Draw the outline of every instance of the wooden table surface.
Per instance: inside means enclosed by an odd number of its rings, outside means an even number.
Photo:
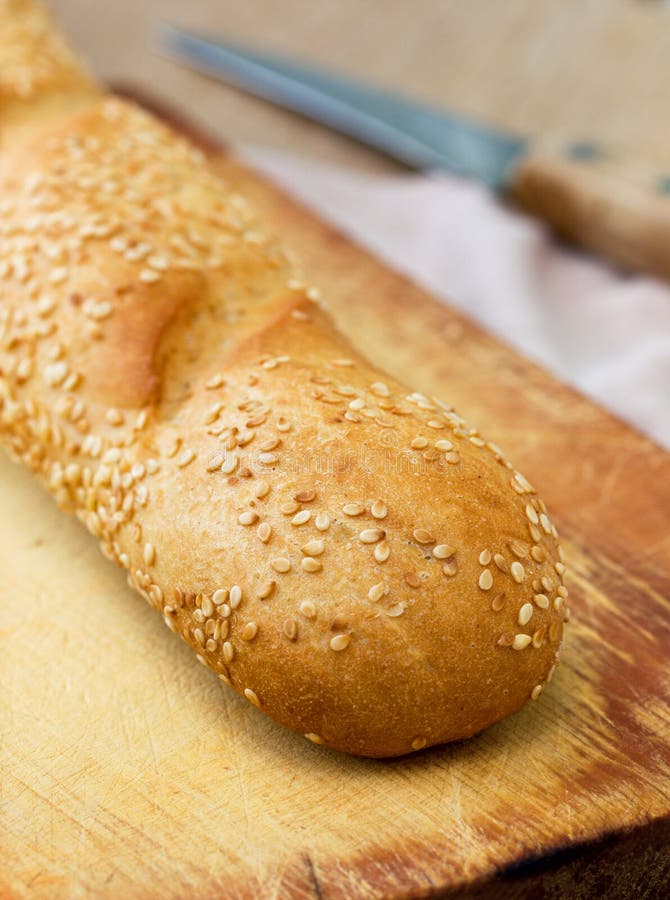
[[[416,96],[526,133],[599,139],[645,149],[645,156],[670,157],[670,118],[667,114],[667,89],[670,78],[670,5],[656,0],[418,0],[242,0],[116,0],[104,4],[84,0],[47,0],[79,50],[86,52],[94,72],[114,82],[125,81],[168,98],[226,140],[274,145],[316,157],[374,170],[386,170],[392,165],[376,154],[255,99],[188,72],[149,51],[151,30],[161,19],[266,47],[344,70]]]
[[[300,742],[221,689],[140,603],[75,522],[65,519],[31,479],[0,457],[0,494],[5,508],[0,545],[0,720],[11,724],[0,740],[5,833],[0,834],[0,897],[329,897],[436,897],[469,889],[469,897],[660,897],[669,880],[668,668],[670,572],[668,455],[501,346],[462,318],[397,277],[234,166],[233,177],[303,253],[308,273],[318,273],[345,331],[367,335],[371,355],[430,393],[443,392],[506,447],[548,497],[568,549],[575,614],[565,661],[546,699],[472,741],[386,764],[344,759]],[[323,60],[415,93],[530,131],[559,130],[621,140],[637,136],[662,150],[664,71],[669,67],[670,9],[643,0],[479,0],[475,2],[355,2],[193,2],[55,0],[55,12],[102,78],[136,84],[165,98],[229,140],[264,142],[378,171],[389,164],[346,141],[187,72],[147,52],[148,28],[160,16]],[[71,630],[85,621],[97,623],[100,653],[84,640],[76,653]],[[546,480],[547,459],[576,459]],[[352,319],[349,296],[364,293],[370,300]],[[34,588],[24,593],[27,570]]]

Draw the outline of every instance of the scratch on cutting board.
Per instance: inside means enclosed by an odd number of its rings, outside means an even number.
[[[604,479],[602,483],[598,498],[598,505],[603,505],[608,501],[614,492],[615,487],[625,469],[629,466],[629,462],[633,455],[629,453],[622,456],[617,456],[616,461]]]
[[[310,854],[306,852],[303,857],[306,863],[308,874],[311,882],[314,888],[315,896],[320,900],[322,900],[323,896],[313,861]]]
[[[247,790],[240,766],[240,755],[237,749],[236,742],[232,741],[229,745],[233,756],[232,760],[234,773],[239,786],[240,794],[244,813],[246,836],[248,840],[251,836],[250,834],[251,822]],[[232,732],[235,723],[232,721],[230,704],[224,702],[222,705],[225,715]],[[260,859],[260,851],[257,842],[250,841],[256,848],[256,855],[254,871],[258,871]]]

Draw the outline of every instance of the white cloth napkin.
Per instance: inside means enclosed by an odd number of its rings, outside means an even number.
[[[646,276],[624,276],[592,258],[560,246],[538,221],[507,208],[488,191],[471,182],[443,175],[432,177],[422,175],[372,176],[262,148],[239,147],[244,159],[396,268],[475,319],[522,352],[670,449],[670,285]]]

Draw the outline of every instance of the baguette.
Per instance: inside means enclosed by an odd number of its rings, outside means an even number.
[[[236,192],[212,173],[200,152],[134,105],[104,95],[68,54],[40,6],[23,0],[0,0],[0,111],[10,110],[0,129],[0,438],[10,454],[36,472],[64,509],[73,511],[99,541],[104,554],[128,571],[128,581],[224,682],[269,716],[318,744],[370,757],[395,756],[475,734],[540,695],[555,669],[567,613],[563,557],[544,504],[504,455],[443,402],[412,391],[377,369],[352,349],[309,289],[300,282],[284,249]],[[48,61],[39,79],[30,76],[36,52]]]

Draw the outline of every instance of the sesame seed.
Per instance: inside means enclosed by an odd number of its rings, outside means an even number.
[[[416,572],[411,571],[404,574],[404,580],[410,587],[414,588],[418,588],[421,584],[421,580]]]
[[[569,595],[568,590],[565,586],[561,585],[557,588],[557,593],[562,597],[566,599]]]
[[[534,545],[531,549],[530,554],[533,559],[537,562],[541,563],[545,560],[546,556],[545,552],[542,547],[538,545]]]
[[[255,496],[259,499],[263,499],[268,494],[270,490],[270,486],[268,482],[262,479],[256,484],[255,491]]]
[[[159,273],[153,269],[145,268],[140,271],[139,278],[140,281],[147,284],[151,284],[155,283],[159,281],[161,277]]]
[[[229,665],[232,661],[234,656],[234,650],[232,645],[229,641],[225,641],[223,645],[223,654],[225,662]]]
[[[546,626],[543,625],[534,632],[532,639],[533,648],[540,649],[542,645],[546,631]]]
[[[450,440],[442,439],[435,442],[435,448],[440,451],[447,452],[453,450],[453,444]]]
[[[542,609],[548,609],[550,601],[548,597],[544,594],[539,593],[534,595],[533,600],[538,607]]]
[[[195,452],[191,449],[185,449],[180,455],[177,459],[177,464],[180,468],[184,468],[194,460],[196,456]]]
[[[284,621],[282,628],[284,635],[291,641],[296,641],[298,634],[298,625],[296,621],[292,619],[288,619]]]
[[[279,417],[277,421],[276,426],[277,430],[283,433],[290,431],[292,427],[291,423],[283,417]]]
[[[417,436],[411,441],[410,446],[413,449],[419,450],[423,449],[427,447],[429,442],[425,437],[421,436]]]
[[[256,636],[258,632],[258,626],[255,622],[251,621],[246,624],[242,630],[241,635],[242,640],[249,642],[253,640]]]
[[[255,524],[259,517],[257,513],[253,510],[244,510],[238,517],[238,523],[245,526],[249,526]]]
[[[536,544],[541,540],[542,534],[539,528],[531,523],[529,523],[528,528],[532,539]]]
[[[222,473],[226,474],[230,474],[234,472],[238,465],[239,459],[237,455],[232,453],[226,453],[224,460],[221,465],[221,469]]]
[[[375,382],[370,385],[371,392],[378,396],[383,397],[390,397],[390,392],[388,386],[382,382]]]
[[[290,500],[280,506],[280,512],[284,515],[292,515],[297,512],[300,508],[298,503],[294,500]]]
[[[215,374],[206,382],[205,386],[207,390],[217,389],[224,385],[224,380],[221,374]]]
[[[303,558],[301,562],[301,566],[304,571],[308,573],[315,573],[322,570],[322,563],[318,560],[312,557],[308,556]]]
[[[413,739],[411,744],[412,750],[417,751],[424,749],[427,745],[427,739],[424,737],[417,737]]]
[[[307,523],[310,519],[312,515],[310,510],[301,510],[292,518],[291,523],[294,526],[299,526]]]
[[[551,533],[552,527],[551,523],[549,519],[545,513],[542,513],[539,518],[540,520],[540,524],[545,532],[547,534]]]
[[[260,585],[257,591],[257,597],[261,600],[267,599],[273,592],[276,587],[276,581],[272,580],[268,580],[268,581]]]
[[[318,556],[322,554],[324,550],[324,540],[315,538],[307,542],[301,549],[303,553],[308,556]]]
[[[478,580],[479,587],[483,590],[489,590],[493,585],[493,578],[491,573],[489,569],[484,569],[481,573]]]
[[[551,593],[554,589],[554,583],[552,579],[544,574],[541,579],[541,583],[543,587],[547,593]]]
[[[267,543],[270,539],[272,533],[272,529],[270,525],[266,522],[262,522],[258,527],[257,532],[257,536],[263,543]]]
[[[500,611],[504,608],[506,596],[504,592],[496,595],[493,599],[491,605],[492,610],[496,612]]]
[[[312,733],[307,733],[303,736],[314,744],[320,745],[324,743],[324,740],[318,734]]]
[[[320,531],[325,531],[329,529],[330,523],[330,518],[326,513],[321,513],[316,516],[315,523],[316,528]]]
[[[242,591],[238,584],[231,587],[229,594],[229,599],[228,601],[231,609],[236,609],[239,605],[241,601],[242,597]]]
[[[244,695],[248,701],[252,703],[256,707],[260,708],[260,701],[258,697],[254,691],[249,688],[245,688]]]
[[[491,554],[489,550],[485,549],[480,553],[478,561],[479,561],[480,565],[485,566],[489,565],[491,561]]]
[[[145,564],[149,566],[153,565],[155,558],[155,551],[154,546],[150,543],[146,543],[144,547],[143,556]]]
[[[508,573],[508,567],[507,563],[505,559],[501,554],[496,553],[493,558],[495,564],[498,569],[504,573]]]
[[[522,559],[528,556],[528,550],[527,545],[519,541],[514,540],[509,543],[509,547],[511,551],[514,555],[520,559]]]
[[[299,503],[308,503],[313,501],[316,497],[316,490],[305,490],[298,493],[294,496],[295,501]]]
[[[224,407],[223,403],[219,401],[209,407],[205,414],[203,418],[203,422],[205,425],[209,425],[216,421],[220,413]]]
[[[386,610],[386,615],[390,617],[395,618],[400,616],[404,613],[406,606],[404,602],[400,602]]]
[[[455,548],[450,545],[446,544],[438,544],[433,548],[432,552],[433,556],[437,559],[447,559],[452,556],[453,556],[455,552]]]
[[[526,490],[519,480],[516,475],[515,475],[510,482],[510,487],[518,494],[525,494]]]
[[[197,628],[193,631],[193,635],[197,643],[202,647],[205,643],[205,635],[202,629]]]
[[[371,602],[378,602],[383,596],[389,592],[389,588],[387,586],[384,582],[379,582],[371,587],[368,593],[368,597]]]
[[[442,429],[446,427],[444,421],[437,419],[430,419],[427,423],[428,427],[435,429]]]
[[[371,515],[376,519],[384,519],[387,515],[388,511],[386,505],[380,500],[376,500],[372,505],[370,509]]]
[[[344,650],[349,646],[351,639],[350,635],[346,634],[338,634],[331,638],[329,644],[331,649],[337,652]]]
[[[359,538],[362,543],[369,544],[376,543],[382,540],[385,535],[385,531],[377,528],[372,528],[370,529],[365,529],[359,533]]]
[[[514,637],[511,633],[505,632],[499,638],[497,642],[497,646],[506,647],[511,647],[513,643]]]
[[[445,454],[445,461],[450,464],[455,465],[460,463],[460,455],[457,451],[453,451]]]
[[[342,511],[346,516],[354,517],[359,515],[364,512],[364,506],[359,503],[348,503],[343,506]]]
[[[519,611],[518,618],[518,624],[522,626],[526,626],[532,617],[533,613],[533,605],[529,602],[525,602],[521,607]]]
[[[530,696],[532,700],[537,700],[542,692],[543,688],[542,684],[537,684],[533,689]]]
[[[564,602],[564,598],[560,596],[557,596],[554,601],[554,608],[558,613],[562,607]]]
[[[279,573],[287,573],[291,567],[289,558],[279,557],[272,560],[270,564],[273,569]]]
[[[261,453],[257,456],[259,464],[266,466],[271,466],[276,464],[279,460],[279,456],[275,453]]]
[[[515,582],[521,583],[525,580],[526,574],[525,570],[522,564],[518,561],[514,561],[510,567],[510,572]]]
[[[556,562],[554,568],[558,575],[562,577],[565,573],[566,569],[565,565],[559,561],[560,562]]]
[[[57,387],[63,383],[68,374],[68,367],[63,361],[58,361],[49,364],[44,367],[43,374],[44,381],[51,387]]]
[[[450,559],[443,565],[442,569],[444,574],[450,577],[455,576],[458,572],[458,565],[455,559]]]
[[[548,684],[551,680],[554,674],[556,666],[552,665],[550,668],[546,678],[546,683]]]
[[[418,528],[413,531],[413,536],[415,541],[420,544],[425,544],[434,543],[434,539],[431,533],[427,530],[422,528]]]
[[[213,614],[214,610],[214,606],[212,600],[206,595],[202,597],[201,608],[202,612],[207,619]]]
[[[532,523],[537,525],[539,522],[539,518],[537,513],[534,507],[530,503],[525,506],[525,512],[527,517]]]
[[[526,634],[521,633],[515,635],[512,644],[512,648],[516,650],[521,650],[527,648],[531,643],[531,636]]]
[[[314,620],[317,615],[316,607],[311,601],[307,600],[302,602],[300,606],[300,611],[303,616],[309,620]]]
[[[225,603],[228,598],[228,591],[225,589],[219,589],[214,592],[212,599],[215,606],[219,606]]]

